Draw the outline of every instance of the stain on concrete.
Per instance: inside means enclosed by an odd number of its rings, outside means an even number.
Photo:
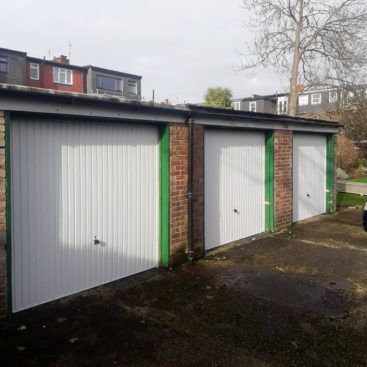
[[[334,215],[325,215],[302,222],[281,233],[256,236],[256,240],[247,239],[212,251],[193,265],[187,264],[171,270],[156,269],[72,296],[18,313],[0,325],[0,352],[1,366],[186,366],[245,366],[252,367],[297,366],[301,367],[322,366],[365,366],[367,358],[367,304],[366,300],[367,280],[367,235],[361,228],[359,211],[345,210]]]

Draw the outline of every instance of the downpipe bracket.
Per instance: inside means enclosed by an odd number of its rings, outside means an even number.
[[[191,250],[187,252],[187,258],[190,264],[193,264],[196,260],[196,256],[195,251]]]

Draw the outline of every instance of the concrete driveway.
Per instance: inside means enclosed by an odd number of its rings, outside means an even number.
[[[251,238],[213,251],[193,265],[188,264],[172,270],[157,269],[17,314],[13,319],[3,323],[0,333],[1,366],[250,366],[365,366],[367,357],[367,234],[361,229],[361,211],[349,209],[333,215],[325,215],[301,223],[284,232]]]
[[[350,303],[354,302],[363,305],[367,298],[367,235],[361,227],[361,211],[353,209],[349,209],[334,215],[324,215],[304,221],[284,232],[242,241],[237,244],[218,249],[208,255],[194,267],[185,266],[184,269],[192,273],[196,272],[208,276],[217,283],[222,283],[241,292],[282,305],[305,311],[313,311],[329,317],[338,318],[348,316]]]

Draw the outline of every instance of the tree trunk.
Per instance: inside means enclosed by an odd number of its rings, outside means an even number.
[[[296,116],[297,110],[297,106],[298,92],[297,88],[298,74],[298,70],[300,58],[299,57],[298,52],[295,52],[294,56],[294,60],[292,68],[292,74],[291,72],[290,82],[289,105],[289,109],[288,114],[291,116]]]
[[[300,0],[299,9],[299,17],[296,23],[296,29],[294,45],[294,52],[292,70],[290,80],[289,106],[289,110],[288,114],[291,116],[295,116],[297,112],[297,108],[298,92],[297,88],[298,76],[298,72],[301,55],[300,52],[300,39],[301,27],[303,19],[303,0]]]

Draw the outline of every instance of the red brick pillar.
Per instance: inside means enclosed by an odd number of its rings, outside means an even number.
[[[0,318],[5,317],[7,312],[7,269],[6,234],[6,181],[5,158],[5,121],[4,112],[0,110]]]
[[[292,174],[292,151],[293,135],[292,131],[276,130],[274,132],[274,224],[275,230],[283,229],[291,225],[293,220],[292,208],[293,204],[292,199],[292,183],[293,179]]]
[[[203,231],[204,209],[204,189],[203,185],[204,183],[203,176],[204,168],[203,164],[204,148],[204,134],[203,136],[204,129],[202,125],[194,125],[193,152],[193,242],[194,248],[197,253],[201,253],[203,248]]]
[[[170,263],[173,264],[182,262],[186,259],[186,255],[188,244],[188,229],[187,225],[188,219],[187,213],[188,209],[187,203],[188,171],[188,129],[187,125],[171,123],[170,126]]]

